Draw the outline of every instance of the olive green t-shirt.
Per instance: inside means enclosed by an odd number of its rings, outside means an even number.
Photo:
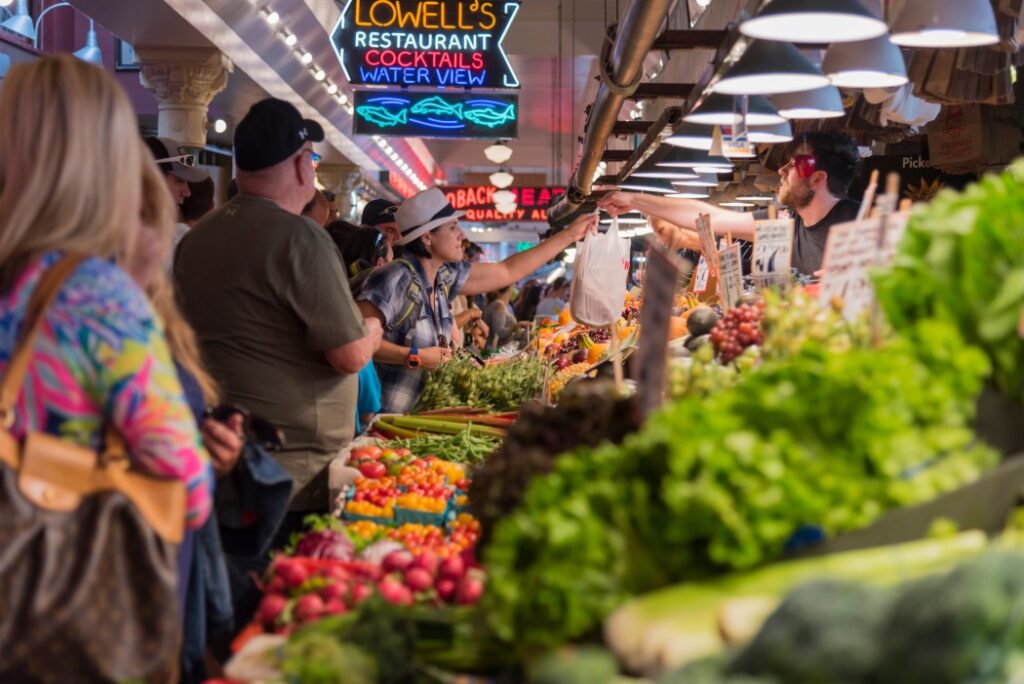
[[[197,334],[205,364],[222,387],[228,401],[238,403],[284,430],[288,447],[274,455],[294,479],[292,510],[324,510],[328,507],[325,466],[353,437],[358,376],[339,373],[327,361],[324,352],[365,337],[367,331],[349,290],[341,255],[325,230],[308,219],[289,212],[268,200],[241,194],[205,217],[183,238],[176,253],[174,272],[179,299],[185,314]]]

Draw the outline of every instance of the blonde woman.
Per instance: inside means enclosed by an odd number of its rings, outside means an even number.
[[[17,438],[31,431],[47,432],[74,443],[98,449],[104,423],[108,421],[122,434],[135,467],[155,475],[185,481],[187,492],[186,525],[196,529],[206,520],[210,508],[212,473],[196,427],[183,397],[162,328],[145,294],[114,261],[133,251],[140,216],[145,154],[130,104],[114,80],[104,72],[67,54],[15,66],[8,74],[0,91],[0,371],[7,365],[29,301],[42,275],[68,252],[91,256],[72,273],[49,309],[16,410],[12,432]]]

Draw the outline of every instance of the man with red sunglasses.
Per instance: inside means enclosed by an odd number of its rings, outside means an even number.
[[[854,220],[859,210],[859,203],[845,197],[853,178],[859,156],[856,143],[846,135],[836,132],[811,132],[800,136],[793,144],[793,152],[789,160],[779,171],[781,179],[778,197],[779,203],[791,209],[795,215],[792,264],[801,274],[812,275],[820,271],[829,232],[834,225]],[[647,194],[614,192],[607,195],[598,203],[600,208],[613,215],[637,210],[649,216],[662,219],[685,229],[696,230],[696,219],[703,214],[710,214],[712,226],[717,235],[731,234],[734,238],[752,241],[754,236],[754,221],[767,218],[766,212],[735,212],[696,200],[673,199]]]

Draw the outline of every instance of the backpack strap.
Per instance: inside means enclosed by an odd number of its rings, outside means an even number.
[[[417,272],[413,264],[406,259],[402,258],[394,259],[392,263],[396,263],[407,269],[413,277],[405,293],[405,306],[396,320],[388,326],[387,330],[392,331],[398,329],[414,314],[419,315],[423,305],[423,292]]]

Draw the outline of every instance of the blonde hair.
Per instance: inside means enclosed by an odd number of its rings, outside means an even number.
[[[5,281],[9,283],[14,269],[45,252],[58,249],[109,259],[130,251],[139,220],[143,150],[133,109],[118,83],[104,71],[65,53],[18,65],[10,70],[0,91],[0,263]]]

